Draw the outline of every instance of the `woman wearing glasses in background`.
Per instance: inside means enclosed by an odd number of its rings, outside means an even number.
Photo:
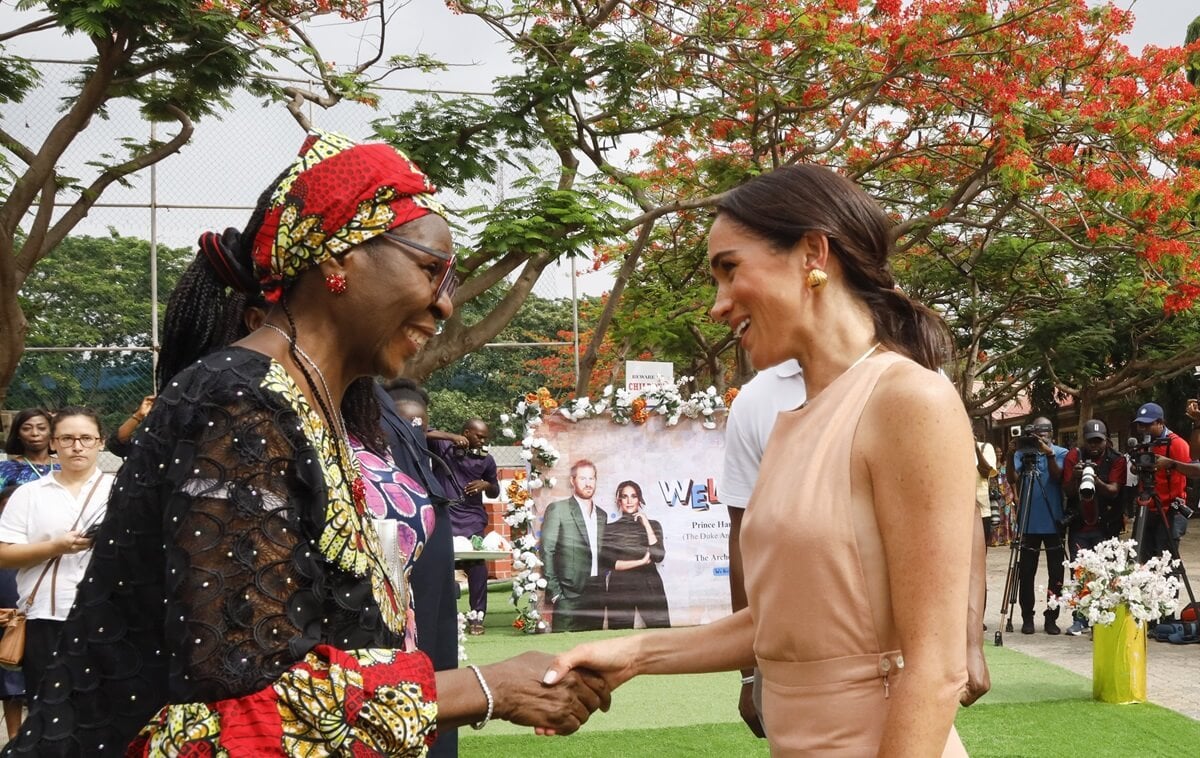
[[[16,568],[20,609],[27,613],[26,644],[22,667],[28,693],[35,693],[56,648],[60,633],[91,556],[89,529],[103,518],[113,478],[99,470],[97,462],[103,439],[100,422],[94,410],[70,405],[58,411],[50,422],[49,437],[58,454],[60,468],[16,489],[0,517],[0,568]]]
[[[555,688],[540,682],[550,656],[532,652],[508,661],[435,673],[428,658],[412,649],[411,608],[403,568],[411,556],[383,550],[367,504],[367,482],[351,450],[349,434],[374,451],[384,449],[371,377],[395,377],[453,311],[454,265],[449,227],[432,197],[433,185],[405,156],[386,144],[358,145],[338,134],[310,133],[293,164],[262,194],[245,230],[203,235],[198,256],[170,297],[164,325],[160,391],[120,472],[88,571],[29,716],[5,755],[70,756],[163,755],[422,755],[438,729],[483,724],[492,717],[571,732],[608,698],[603,680],[589,674]],[[240,328],[246,300],[233,294],[261,295],[267,304],[263,325],[229,345],[228,330]]]

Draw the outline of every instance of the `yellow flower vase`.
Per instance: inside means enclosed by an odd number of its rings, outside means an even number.
[[[1116,617],[1113,623],[1093,626],[1093,697],[1096,701],[1120,704],[1146,702],[1147,658],[1147,637],[1145,624],[1135,619],[1125,604],[1114,609]]]

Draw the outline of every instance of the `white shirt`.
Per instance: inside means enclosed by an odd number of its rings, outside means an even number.
[[[977,485],[976,502],[981,518],[991,519],[990,487],[990,477],[980,476],[977,470]],[[996,475],[997,455],[994,447],[989,443],[982,443],[976,442],[976,447],[980,450],[980,454],[983,460],[990,468],[994,475]]]
[[[57,479],[57,475],[46,476],[21,486],[12,494],[0,517],[0,542],[15,544],[31,544],[55,539],[70,530],[95,484],[95,489],[75,530],[82,532],[103,519],[114,477],[97,469],[82,486],[78,497],[73,496]],[[46,573],[28,614],[29,619],[65,620],[74,600],[76,589],[90,560],[91,549],[79,553],[62,555],[54,585],[54,612],[51,614],[51,593],[53,569]],[[22,608],[44,570],[46,561],[17,571],[18,607]]]
[[[725,437],[724,473],[721,484],[720,498],[726,506],[741,508],[747,507],[756,482],[759,465],[779,412],[797,409],[807,399],[806,388],[799,363],[794,358],[760,372],[742,388],[730,408]]]
[[[585,505],[576,496],[576,501],[581,513],[588,539],[591,557],[591,565],[590,576],[594,577],[599,575],[598,568],[598,548],[597,523],[595,513],[594,500],[590,507]]]

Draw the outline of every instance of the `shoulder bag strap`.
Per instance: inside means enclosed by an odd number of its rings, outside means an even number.
[[[51,614],[56,613],[56,581],[58,569],[61,562],[61,554],[48,561],[25,604],[25,612],[27,616],[30,610],[46,574],[53,569],[51,577]],[[72,525],[68,531],[73,531],[78,525],[99,485],[107,475],[101,473],[87,495]]]

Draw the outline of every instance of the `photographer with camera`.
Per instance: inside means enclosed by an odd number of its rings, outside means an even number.
[[[1065,517],[1069,558],[1074,561],[1079,550],[1093,548],[1106,539],[1119,536],[1124,525],[1120,496],[1126,480],[1126,459],[1111,448],[1107,436],[1107,428],[1101,420],[1093,419],[1085,422],[1083,432],[1083,445],[1070,450],[1064,462],[1063,488],[1066,498]],[[1073,624],[1066,632],[1071,636],[1081,635],[1089,626],[1082,615],[1076,614]]]
[[[1190,446],[1187,441],[1166,427],[1162,406],[1152,402],[1141,405],[1135,418],[1136,431],[1142,439],[1134,452],[1135,467],[1141,484],[1138,517],[1144,521],[1139,547],[1139,557],[1142,561],[1166,551],[1173,552],[1172,545],[1186,530],[1189,509],[1186,503],[1187,476],[1176,469],[1178,464],[1191,462]],[[1156,464],[1160,456],[1175,462],[1160,468]],[[1148,486],[1149,481],[1154,484],[1151,490]]]
[[[1065,556],[1061,528],[1063,516],[1062,469],[1068,449],[1052,444],[1053,426],[1048,418],[1039,417],[1024,429],[1021,435],[1011,439],[1007,449],[1006,475],[1010,485],[1023,494],[1019,507],[1028,509],[1027,514],[1020,514],[1025,530],[1019,537],[1021,544],[1019,564],[1018,598],[1022,616],[1021,633],[1034,634],[1034,586],[1041,550],[1045,549],[1047,557],[1048,593],[1056,596],[1061,590],[1064,574],[1063,563]],[[1047,634],[1056,635],[1062,633],[1057,624],[1058,609],[1044,611],[1044,629]],[[1032,481],[1023,492],[1018,486],[1021,472],[1032,466]]]

